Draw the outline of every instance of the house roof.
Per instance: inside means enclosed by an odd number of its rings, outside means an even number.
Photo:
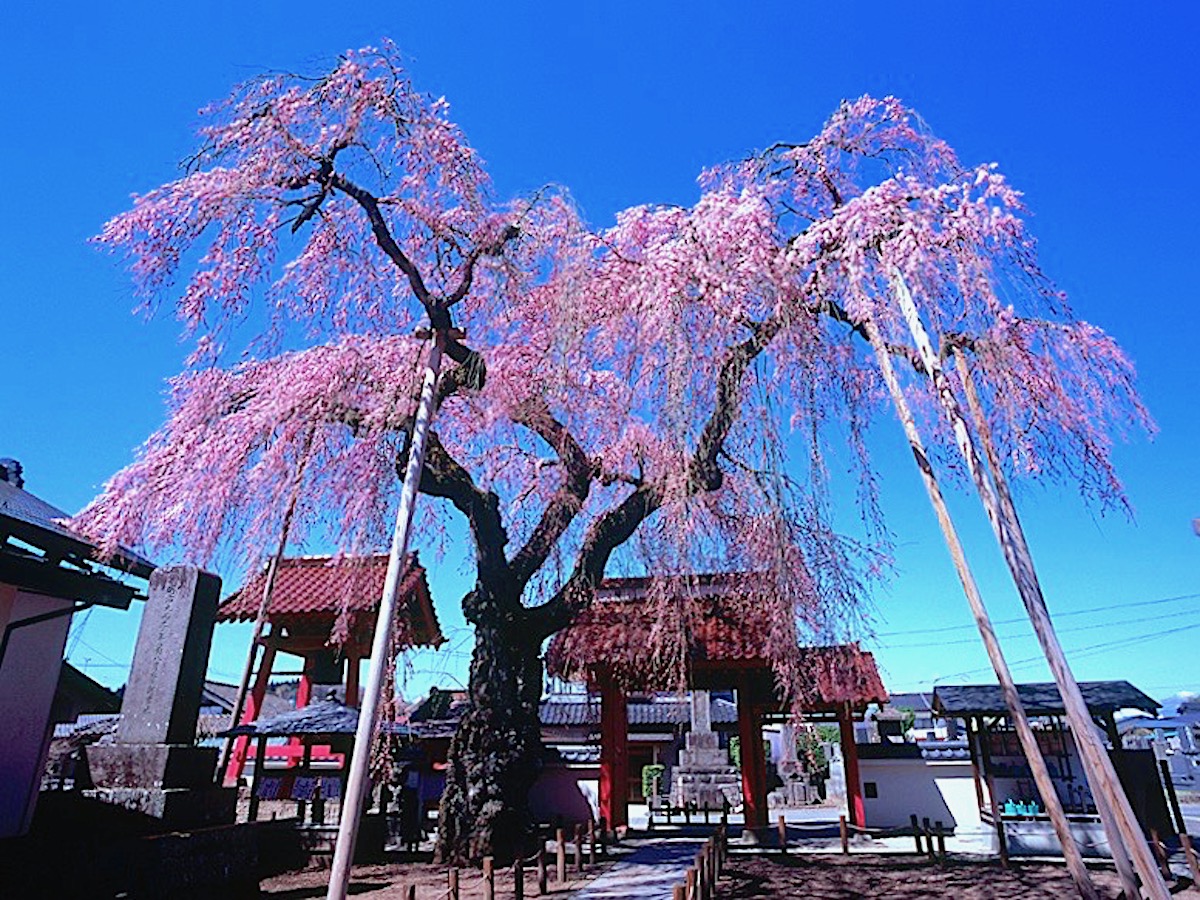
[[[1008,711],[998,685],[963,685],[959,686],[938,686],[934,692],[934,709],[952,716],[973,715],[1005,715]],[[1100,681],[1096,682],[1080,682],[1079,686],[1088,709],[1094,714],[1111,713],[1124,708],[1155,711],[1162,705],[1126,681]],[[1064,713],[1064,707],[1057,686],[1051,682],[1017,685],[1018,694],[1028,715],[1058,715]]]
[[[63,660],[55,693],[55,702],[70,697],[92,714],[116,713],[120,711],[122,697],[116,692],[108,689],[65,660]]]
[[[648,650],[649,635],[654,633],[655,621],[646,592],[647,579],[606,579],[592,604],[572,624],[552,637],[546,656],[548,674],[570,680],[590,681],[605,668],[629,689],[666,690],[676,686],[670,670],[660,665]],[[710,672],[773,668],[764,650],[775,612],[771,607],[747,602],[738,594],[755,592],[760,579],[752,574],[706,575],[686,599],[688,608],[681,627],[687,647],[689,669]],[[797,681],[811,690],[807,703],[814,709],[848,702],[854,705],[884,701],[888,697],[871,654],[852,644],[799,648]]]
[[[354,735],[357,728],[359,709],[345,705],[334,699],[325,699],[297,709],[292,709],[274,716],[260,718],[254,722],[243,724],[227,731],[223,735],[260,737]],[[392,733],[408,733],[408,727],[394,723],[384,723],[384,727]]]
[[[88,539],[64,524],[71,516],[9,480],[0,479],[0,580],[32,592],[124,608],[139,594],[138,589],[113,578],[94,567],[99,562],[110,568],[122,570],[141,578],[147,578],[155,565],[129,548],[119,547],[111,559],[98,560],[96,548]],[[21,544],[13,544],[10,539],[17,539]]]
[[[387,555],[378,554],[362,557],[307,556],[283,558],[279,564],[267,611],[268,622],[298,625],[329,629],[344,609],[351,618],[350,628],[355,629],[372,622],[383,590],[388,561]],[[399,586],[400,608],[403,612],[399,624],[405,631],[399,636],[409,646],[438,646],[444,641],[432,603],[425,571],[415,553],[409,555]],[[250,621],[256,617],[266,581],[266,568],[223,601],[218,614],[218,621]]]
[[[628,722],[631,726],[660,725],[687,725],[690,721],[690,704],[687,699],[672,695],[667,697],[632,698],[627,701]],[[566,698],[551,698],[541,703],[539,713],[541,724],[548,726],[600,726],[600,701],[598,697],[574,697]],[[732,724],[738,721],[736,704],[722,698],[712,698],[710,709],[712,724]]]

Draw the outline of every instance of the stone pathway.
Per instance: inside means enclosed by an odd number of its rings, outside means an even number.
[[[640,900],[671,900],[674,886],[683,882],[686,871],[693,863],[704,841],[694,838],[652,840],[644,844],[571,896],[571,900],[625,900],[634,896]]]

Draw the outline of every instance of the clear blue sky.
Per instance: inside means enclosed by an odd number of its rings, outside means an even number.
[[[176,163],[191,150],[197,108],[265,68],[315,71],[339,51],[391,36],[405,52],[419,87],[446,98],[505,195],[554,181],[569,187],[594,225],[607,225],[618,209],[644,202],[691,202],[700,167],[814,133],[842,97],[891,93],[912,104],[966,162],[995,161],[1026,194],[1046,268],[1070,294],[1079,314],[1112,332],[1139,364],[1142,391],[1162,431],[1153,443],[1139,437],[1117,454],[1138,519],[1096,518],[1069,490],[1029,488],[1020,498],[1047,590],[1080,678],[1127,678],[1157,697],[1200,686],[1200,598],[1090,613],[1080,611],[1200,593],[1200,541],[1189,524],[1200,512],[1198,397],[1200,126],[1200,14],[1189,4],[1131,6],[1102,3],[893,4],[723,3],[385,3],[344,6],[306,2],[166,4],[21,4],[5,13],[0,241],[0,378],[0,453],[23,460],[30,490],[71,512],[79,509],[161,421],[163,380],[178,370],[185,352],[172,319],[137,320],[126,279],[114,263],[84,243],[129,197],[176,176]],[[900,542],[897,577],[875,597],[878,657],[889,687],[903,691],[948,681],[990,678],[976,641],[969,625],[966,607],[896,428],[880,428],[877,447],[898,461],[886,468],[885,507]],[[70,656],[103,682],[121,683],[131,654],[138,616],[97,611],[73,631]],[[410,693],[465,671],[464,636],[456,606],[464,581],[459,564],[448,557],[434,574],[434,595],[459,652],[415,659]],[[999,621],[1021,614],[974,502],[956,502],[985,593]],[[212,661],[214,676],[235,679],[245,651],[246,629],[220,628]],[[1014,663],[1037,653],[1026,627],[1000,629]],[[1044,666],[1014,666],[1022,679],[1045,678]]]

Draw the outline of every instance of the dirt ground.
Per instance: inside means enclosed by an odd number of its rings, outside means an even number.
[[[447,867],[421,861],[354,866],[350,890],[352,896],[368,896],[373,900],[407,900],[405,893],[408,885],[416,885],[416,900],[435,900],[446,895],[448,883]],[[276,900],[302,900],[325,897],[329,874],[328,868],[313,868],[264,879],[260,885],[261,897]],[[575,873],[568,867],[568,880],[563,883],[556,883],[552,860],[548,878],[548,896],[565,896],[583,886],[611,865],[611,861],[597,860],[596,866],[587,868],[583,873]],[[484,896],[482,873],[478,870],[462,868],[459,872],[460,896],[464,900],[480,900]],[[512,898],[514,892],[512,870],[496,871],[495,880],[496,896]],[[537,897],[537,872],[531,868],[524,872],[525,897]]]
[[[785,856],[732,856],[721,878],[721,900],[749,898],[809,898],[813,900],[878,897],[893,900],[942,897],[969,900],[1061,900],[1078,896],[1064,868],[1046,864],[1016,864],[1006,872],[998,862],[948,862],[944,870],[923,859],[911,857],[855,855],[849,858],[833,855],[794,855]],[[1106,900],[1118,897],[1119,884],[1113,872],[1099,870],[1092,873],[1097,888]]]

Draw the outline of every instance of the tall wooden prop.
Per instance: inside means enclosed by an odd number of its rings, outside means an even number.
[[[230,721],[233,726],[237,726],[243,713],[250,680],[253,673],[258,649],[262,642],[262,634],[275,584],[278,567],[285,551],[292,522],[313,437],[311,431],[306,439],[302,458],[298,465],[282,524],[280,538],[276,552],[269,562],[263,591],[256,614],[250,645],[234,702]],[[236,738],[228,737],[223,746],[217,769],[217,777],[223,780],[228,766],[230,754]]]
[[[1081,852],[1076,844],[1035,735],[1032,730],[995,632],[929,460],[912,414],[897,377],[889,354],[874,323],[867,321],[865,328],[912,451],[987,653],[1001,687],[1001,691],[1045,806],[1061,845],[1069,872],[1081,896],[1087,900],[1097,900],[1098,895],[1084,864]]]
[[[1067,662],[1050,619],[1049,614],[1023,530],[993,447],[989,460],[995,489],[985,474],[957,400],[931,344],[906,283],[898,271],[893,271],[891,283],[923,364],[933,384],[980,498],[1058,687],[1105,830],[1116,860],[1122,842],[1136,869],[1146,893],[1155,900],[1168,900],[1169,894],[1112,765],[1101,744],[1077,682]]]
[[[327,894],[327,900],[344,900],[347,893],[359,824],[369,786],[369,763],[372,744],[379,718],[379,708],[387,667],[393,664],[390,653],[399,583],[408,549],[411,525],[419,483],[424,464],[427,435],[436,405],[436,388],[443,350],[441,332],[434,332],[433,342],[430,348],[414,425],[411,444],[391,546],[387,570],[373,638],[371,657],[360,709]]]

